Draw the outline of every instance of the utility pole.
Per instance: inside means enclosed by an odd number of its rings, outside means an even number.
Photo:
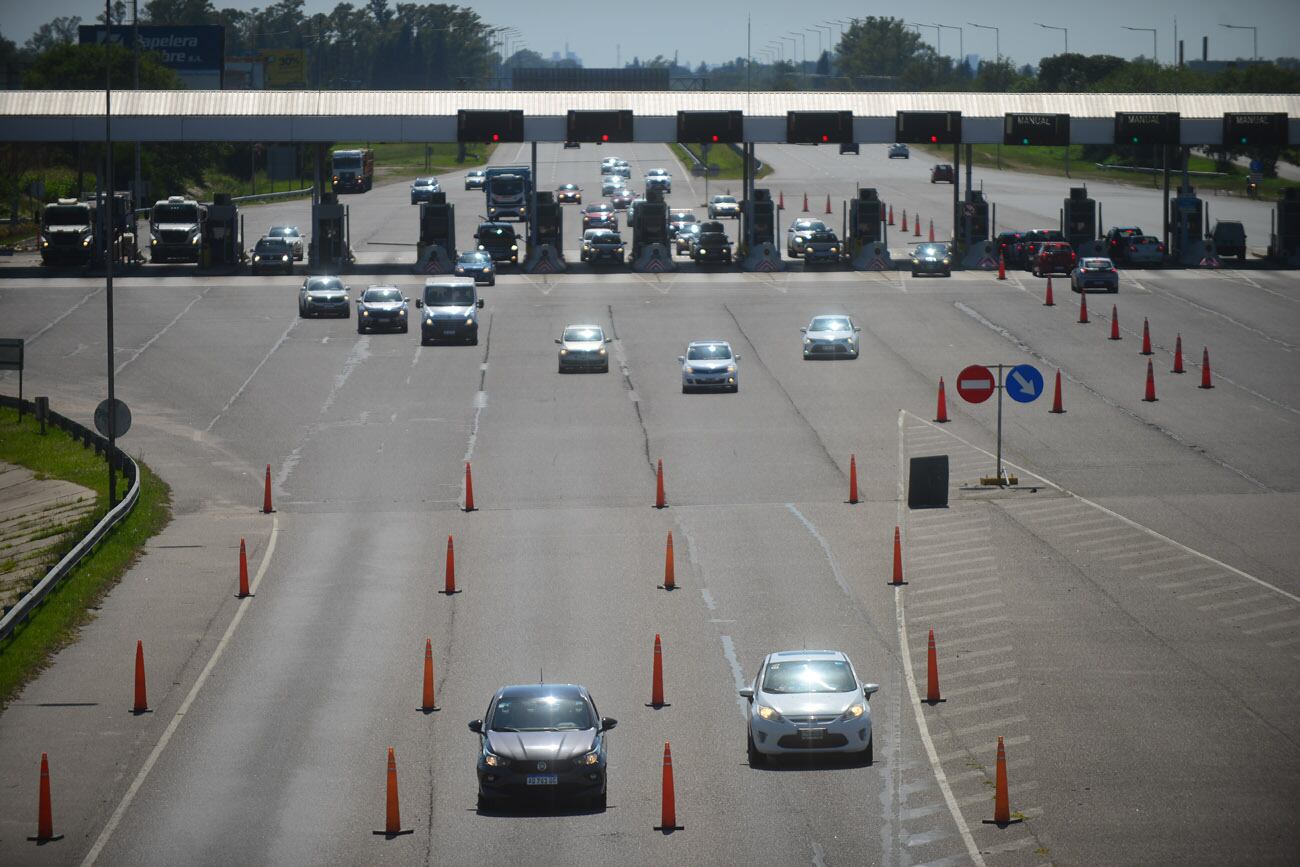
[[[113,209],[114,200],[113,149],[111,130],[111,93],[112,59],[111,24],[111,0],[105,0],[105,20],[109,35],[105,42],[106,60],[105,121],[106,163],[104,195],[99,204],[103,214],[106,280],[107,395],[110,409],[108,413],[109,447],[106,454],[108,466],[108,496],[110,509],[116,505],[115,476],[116,444],[115,401],[113,279],[113,238],[115,227]]]

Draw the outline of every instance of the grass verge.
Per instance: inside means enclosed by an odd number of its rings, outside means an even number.
[[[741,156],[728,146],[718,145],[709,148],[707,164],[719,166],[719,173],[710,180],[738,180],[743,178],[743,161]],[[696,163],[687,152],[688,150],[703,160],[700,145],[684,145],[670,142],[669,146],[685,170],[688,174]],[[761,179],[771,174],[773,170],[769,165],[764,164],[755,177]]]
[[[145,543],[170,522],[170,487],[138,460],[141,473],[141,496],[130,514],[102,540],[8,641],[0,642],[0,709],[28,682],[45,667],[56,651],[74,641],[79,627],[91,619],[92,611],[138,557]],[[58,478],[81,484],[96,492],[96,508],[63,548],[53,553],[52,565],[107,512],[107,474],[104,460],[60,430],[48,426],[44,437],[30,413],[19,423],[16,410],[0,406],[0,459],[32,469],[38,478]]]

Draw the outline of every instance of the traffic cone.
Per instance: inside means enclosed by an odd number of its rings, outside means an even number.
[[[930,628],[928,638],[927,665],[927,693],[926,702],[932,705],[943,701],[940,695],[937,662],[937,655],[934,631]]]
[[[132,713],[138,715],[149,712],[147,698],[146,681],[142,641],[138,640],[136,649],[135,658],[134,699]]]
[[[888,208],[888,226],[895,226],[895,220],[892,205],[891,203]]]
[[[447,542],[445,565],[445,585],[444,594],[449,596],[461,592],[456,588],[455,573],[455,561],[453,537],[449,534]]]
[[[1122,340],[1118,323],[1117,305],[1113,304],[1112,308],[1111,331],[1110,335],[1108,339],[1116,341]]]
[[[660,635],[656,633],[654,643],[653,656],[652,693],[651,702],[645,706],[658,709],[668,706],[664,700],[662,647]]]
[[[807,193],[805,191],[803,198],[803,206],[802,210],[806,213],[809,212],[809,205]]]
[[[655,508],[662,509],[666,507],[666,503],[664,483],[663,464],[662,459],[659,459],[657,464],[656,483],[656,493]]]
[[[1181,338],[1181,334],[1179,332],[1176,337],[1176,342],[1174,358],[1174,365],[1171,372],[1177,374],[1181,374],[1185,373],[1183,358]]]
[[[1153,370],[1152,361],[1148,359],[1148,367],[1146,379],[1144,402],[1155,402],[1157,399],[1155,389],[1155,384]]]
[[[396,766],[394,749],[389,746],[387,758],[386,805],[386,816],[385,829],[373,831],[372,833],[390,838],[401,835],[414,834],[413,829],[401,829]]]
[[[1208,346],[1203,349],[1202,374],[1202,379],[1199,388],[1204,389],[1210,389],[1214,387],[1211,380],[1211,370],[1208,352]]]
[[[901,547],[901,539],[900,528],[896,525],[894,534],[893,547],[893,558],[892,579],[891,584],[894,586],[901,586],[904,584],[903,577]]]
[[[440,710],[436,705],[435,696],[433,657],[430,638],[426,638],[426,645],[424,655],[422,704],[420,710],[427,714]]]
[[[1087,299],[1086,292],[1081,291],[1080,296],[1080,302],[1078,324],[1088,324],[1090,320],[1089,320],[1086,297]]]
[[[471,464],[467,461],[466,463],[464,493],[464,512],[470,512],[475,511],[472,477]]]
[[[683,826],[676,825],[675,792],[673,780],[673,766],[670,746],[669,742],[665,742],[662,763],[662,793],[661,824],[653,829],[668,834],[678,830],[683,830]]]
[[[858,495],[858,487],[855,455],[851,454],[850,466],[849,503],[856,504],[859,502]]]
[[[265,476],[263,514],[270,514],[273,512],[272,501],[271,478],[271,468],[269,463],[266,467]]]
[[[783,190],[779,191],[778,210],[785,210],[784,199]]]
[[[913,224],[914,230],[914,237],[921,238],[921,233],[920,220],[919,215],[914,216]]]
[[[667,538],[665,556],[665,570],[664,583],[660,586],[667,591],[671,591],[676,589],[675,577],[674,550],[672,531],[668,531]]]
[[[946,405],[946,399],[944,381],[941,376],[938,391],[936,418],[933,420],[937,423],[946,423],[950,420],[947,414]]]
[[[1006,280],[1006,269],[1005,256],[1000,254],[997,280]]]
[[[1148,320],[1144,317],[1142,348],[1140,352],[1141,355],[1149,356],[1153,355],[1149,330],[1149,325]]]
[[[830,194],[828,193],[826,201],[825,214],[829,215],[833,214]]]
[[[1056,373],[1054,393],[1053,405],[1049,412],[1055,414],[1063,414],[1066,412],[1063,407],[1062,398],[1061,374],[1059,368]]]
[[[902,232],[906,233],[908,230],[908,224],[907,213],[905,209],[903,209],[902,214],[902,219],[900,228]]]
[[[1046,290],[1044,306],[1054,306],[1053,289],[1052,278],[1049,275]]]
[[[935,242],[935,237],[933,220],[931,219],[929,222],[929,229],[928,238],[929,242]]]
[[[53,829],[51,802],[49,767],[47,753],[41,753],[38,804],[38,833],[34,836],[28,836],[28,840],[43,843],[64,839],[62,834],[54,834]]]
[[[984,823],[1005,826],[1013,823],[1009,808],[1006,760],[1003,737],[999,735],[998,739],[995,776],[995,801],[994,816],[992,820],[984,820]],[[1018,818],[1013,821],[1017,823],[1023,820]]]
[[[239,590],[236,598],[246,598],[252,595],[250,591],[246,549],[245,540],[241,537],[239,552]]]

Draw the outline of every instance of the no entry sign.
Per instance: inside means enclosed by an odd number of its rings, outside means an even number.
[[[991,371],[983,365],[974,364],[967,367],[959,373],[956,385],[959,395],[969,403],[981,403],[988,399],[994,392],[995,380]]]

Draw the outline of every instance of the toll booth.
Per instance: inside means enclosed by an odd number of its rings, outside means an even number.
[[[883,207],[875,188],[859,188],[857,197],[851,200],[849,206],[849,224],[846,244],[852,266],[859,270],[890,270],[893,266],[884,235],[885,225],[882,216]]]
[[[563,259],[562,232],[563,221],[561,205],[556,201],[552,191],[537,191],[534,195],[534,208],[532,215],[535,243],[530,240],[527,254],[520,268],[525,273],[557,273],[567,270],[567,265]]]
[[[419,234],[417,244],[417,263],[415,269],[417,273],[432,274],[452,273],[453,260],[456,255],[454,205],[447,203],[445,192],[431,193],[428,201],[420,204],[419,213]]]
[[[102,194],[96,199],[95,217],[98,222],[95,228],[96,240],[91,246],[91,266],[103,268],[106,248],[116,266],[137,264],[143,261],[138,248],[138,222],[132,207],[130,192],[120,191],[106,197]],[[106,236],[107,242],[102,241]]]
[[[1283,188],[1282,196],[1278,201],[1276,213],[1276,229],[1269,248],[1269,257],[1274,260],[1278,260],[1293,267],[1300,267],[1300,187]]]
[[[1204,226],[1204,204],[1190,185],[1183,185],[1170,201],[1169,218],[1171,257],[1178,264],[1194,267],[1198,266],[1217,267],[1218,263],[1213,242],[1205,237]]]
[[[229,193],[216,193],[212,204],[207,207],[207,219],[202,228],[202,244],[201,263],[204,267],[217,268],[228,268],[240,264],[244,257],[241,228],[237,206],[233,203]]]
[[[321,194],[321,202],[312,206],[312,230],[309,260],[309,274],[335,274],[347,267],[352,260],[348,236],[347,209],[339,204],[335,193],[327,192]]]
[[[956,228],[958,247],[962,251],[962,265],[966,268],[992,270],[998,268],[998,257],[990,238],[990,207],[981,190],[966,189],[966,199],[958,204],[954,222]]]
[[[1062,219],[1062,231],[1066,240],[1070,243],[1080,257],[1102,255],[1098,232],[1097,205],[1094,199],[1088,197],[1086,187],[1071,187],[1068,196],[1063,202]]]
[[[784,266],[776,242],[776,208],[768,188],[752,188],[752,198],[742,202],[742,217],[743,221],[739,256],[740,268],[745,271],[762,271],[767,272],[783,270]]]
[[[654,273],[675,270],[668,234],[668,208],[661,189],[646,190],[646,200],[637,205],[632,226],[633,237],[631,266],[633,271]]]

